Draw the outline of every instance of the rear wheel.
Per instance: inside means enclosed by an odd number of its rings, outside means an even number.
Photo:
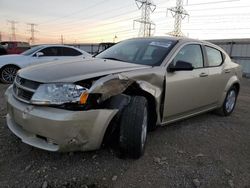
[[[0,72],[0,76],[1,76],[0,78],[3,83],[9,84],[13,83],[16,76],[17,72],[19,68],[15,66],[6,66],[2,68]]]
[[[232,86],[228,91],[225,99],[223,104],[221,108],[217,110],[218,113],[223,116],[229,116],[234,110],[236,104],[238,93],[238,91],[236,87],[234,86]]]
[[[134,96],[133,98],[132,96],[130,103],[125,107],[121,116],[120,123],[120,129],[119,144],[122,155],[128,156],[128,157],[136,159],[143,155],[144,152],[147,135],[148,121],[148,106],[147,101],[145,97],[138,96]]]

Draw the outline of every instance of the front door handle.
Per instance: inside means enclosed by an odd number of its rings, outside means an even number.
[[[204,73],[202,73],[198,76],[203,77],[207,77],[208,75],[209,74],[202,72]]]
[[[229,69],[225,69],[225,73],[230,73],[232,71]]]

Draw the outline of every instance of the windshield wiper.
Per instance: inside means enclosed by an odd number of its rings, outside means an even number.
[[[125,61],[117,58],[107,57],[106,57],[102,59],[114,60],[118,61],[125,62]]]

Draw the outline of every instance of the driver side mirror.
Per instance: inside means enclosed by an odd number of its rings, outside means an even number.
[[[191,63],[179,60],[179,61],[176,62],[176,65],[173,65],[173,63],[170,64],[167,69],[168,71],[168,72],[183,71],[192,71],[194,68]]]
[[[37,52],[36,55],[36,57],[39,57],[44,56],[44,53],[42,52]]]

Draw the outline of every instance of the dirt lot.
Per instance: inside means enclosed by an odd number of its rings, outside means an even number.
[[[29,146],[24,144],[7,129],[5,121],[6,107],[3,95],[7,86],[0,83],[0,187],[81,187],[85,188],[106,187],[175,187],[212,187],[210,188],[237,187],[250,188],[250,80],[243,80],[243,84],[235,112],[229,117],[220,117],[211,113],[201,115],[197,117],[173,124],[170,126],[159,128],[155,131],[150,133],[145,154],[140,160],[118,159],[111,149],[103,149],[95,152],[75,153],[67,153],[63,154],[46,152]]]

